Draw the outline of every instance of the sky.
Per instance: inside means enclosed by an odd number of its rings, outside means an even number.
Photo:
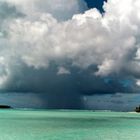
[[[103,5],[104,1],[107,1],[105,0],[85,0],[85,2],[86,2],[89,9],[94,8],[96,8],[102,12],[103,10]]]
[[[140,62],[139,64],[140,56],[140,27],[140,4],[139,0],[114,0],[103,1],[101,0],[31,0],[0,0],[0,85],[1,97],[0,101],[4,104],[10,104],[16,107],[29,107],[77,109],[102,109],[121,110],[123,105],[123,110],[130,110],[137,105],[140,98],[139,94],[140,90]]]

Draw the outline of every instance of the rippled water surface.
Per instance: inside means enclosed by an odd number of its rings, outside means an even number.
[[[140,140],[140,114],[132,113],[103,112],[81,111],[62,111],[32,110],[0,110],[0,140]]]

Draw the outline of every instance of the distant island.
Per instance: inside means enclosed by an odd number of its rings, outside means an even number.
[[[140,113],[140,106],[135,108],[135,112]]]
[[[12,107],[8,105],[0,105],[0,109],[12,109]]]

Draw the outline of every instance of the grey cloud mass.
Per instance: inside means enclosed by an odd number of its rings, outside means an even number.
[[[81,97],[84,95],[91,95],[97,93],[136,92],[140,92],[140,62],[139,64],[140,56],[140,4],[139,0],[122,0],[121,2],[118,0],[108,0],[103,6],[105,13],[100,13],[96,8],[88,10],[87,3],[83,0],[47,0],[49,1],[41,0],[1,0],[0,3],[0,81],[0,88],[2,91],[31,92],[40,92],[48,94],[48,100],[53,107],[57,107],[58,106],[66,108],[73,108],[73,105],[78,106],[82,106],[82,102]]]

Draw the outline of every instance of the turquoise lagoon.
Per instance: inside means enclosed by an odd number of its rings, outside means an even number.
[[[55,110],[51,111],[45,110],[0,110],[0,140],[140,140],[140,114],[133,113],[117,112],[101,112],[83,111]]]

